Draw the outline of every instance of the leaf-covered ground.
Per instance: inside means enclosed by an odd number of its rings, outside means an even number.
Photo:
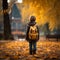
[[[55,40],[55,42],[47,41],[41,41],[37,42],[37,52],[36,56],[32,55],[29,55],[29,46],[28,42],[24,41],[23,42],[19,41],[2,41],[4,42],[0,42],[0,60],[60,60],[60,42],[56,42]]]

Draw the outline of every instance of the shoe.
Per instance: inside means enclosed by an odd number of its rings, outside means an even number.
[[[36,50],[33,50],[33,54],[36,54]]]
[[[33,54],[31,50],[30,53],[31,56]]]

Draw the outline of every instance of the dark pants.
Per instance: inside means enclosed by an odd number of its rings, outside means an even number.
[[[36,54],[36,42],[29,42],[29,46],[30,54]]]

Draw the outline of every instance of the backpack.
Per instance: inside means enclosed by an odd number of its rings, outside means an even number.
[[[35,24],[34,26],[30,26],[29,33],[29,39],[33,40],[37,40],[38,36],[38,32],[37,27]]]

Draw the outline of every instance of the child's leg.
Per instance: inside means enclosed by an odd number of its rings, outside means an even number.
[[[29,51],[32,56],[32,42],[30,42],[29,45]]]
[[[36,42],[33,42],[33,54],[36,54]]]

